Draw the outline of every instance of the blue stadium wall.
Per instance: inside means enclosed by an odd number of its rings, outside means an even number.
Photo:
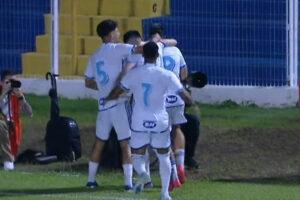
[[[201,71],[207,74],[209,84],[228,85],[236,85],[281,86],[286,84],[286,0],[190,0],[186,1],[180,0],[171,0],[171,15],[167,16],[147,19],[143,20],[144,39],[149,39],[149,27],[154,23],[159,23],[163,25],[164,29],[164,36],[178,39],[178,46],[182,52],[185,58],[190,71]]]
[[[50,12],[50,0],[1,0],[0,5],[0,71],[6,69],[10,69],[17,73],[22,73],[21,60],[21,55],[22,53],[35,50],[35,36],[44,33],[44,19],[43,15]]]

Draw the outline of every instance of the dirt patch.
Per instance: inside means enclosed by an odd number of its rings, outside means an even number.
[[[189,172],[190,177],[196,179],[200,178],[219,179],[242,179],[264,177],[280,177],[297,175],[299,172],[299,164],[298,131],[274,130],[267,130],[251,129],[245,128],[237,131],[217,132],[205,128],[201,130],[201,134],[197,148],[196,157],[199,162],[201,167],[200,170]]]
[[[294,176],[299,174],[299,159],[298,130],[293,131],[281,130],[263,130],[246,128],[239,130],[220,132],[201,127],[201,132],[196,153],[196,159],[201,165],[200,170],[187,170],[187,176],[191,179],[200,179],[204,178],[211,179],[245,179]],[[74,170],[87,170],[87,164],[94,140],[95,127],[82,127],[80,129],[82,148],[82,157],[78,163],[63,163],[41,167],[35,166],[34,169],[39,170],[41,169],[46,170],[52,169],[57,170],[61,169]],[[19,151],[20,152],[26,149],[31,148],[44,151],[45,147],[44,138],[45,132],[43,127],[34,127],[34,131],[24,130],[22,141]]]

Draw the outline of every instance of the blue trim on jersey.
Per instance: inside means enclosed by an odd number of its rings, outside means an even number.
[[[129,124],[129,128],[131,125],[131,119],[132,111],[130,106],[129,101],[125,101],[125,108],[127,115],[128,122]]]
[[[125,92],[129,92],[131,90],[126,87],[120,82],[119,85]]]
[[[96,133],[96,138],[101,141],[104,142],[105,142],[109,139],[105,139],[105,140],[98,137]]]
[[[119,104],[114,104],[116,105],[113,105],[109,107],[104,109],[100,109],[98,110],[99,112],[106,111],[117,106]]]
[[[181,104],[181,105],[170,106],[166,106],[166,109],[178,107],[182,107],[186,105],[185,104]]]
[[[148,133],[155,134],[164,133],[168,131],[169,130],[169,126],[166,130],[160,132],[150,131],[139,131],[132,129],[131,125],[130,127],[131,131],[138,133]]]
[[[130,137],[124,139],[118,140],[118,142],[127,141],[125,140],[130,140],[132,138]]]
[[[134,50],[136,46],[137,45],[133,45],[132,49],[131,50],[131,54],[134,54]]]
[[[150,143],[146,144],[140,147],[136,148],[131,147],[131,149],[136,150],[143,148],[149,145],[149,144]]]
[[[167,147],[154,147],[151,145],[150,144],[151,148],[156,149],[161,149],[170,148],[171,144]]]
[[[174,126],[175,126],[187,123],[187,120],[185,120],[185,122],[178,123],[174,124],[171,125]]]
[[[184,88],[183,87],[179,89],[176,93],[177,94],[178,94],[184,91]]]
[[[163,49],[164,47],[165,49],[166,45],[164,42],[160,41],[163,45]]]
[[[182,69],[188,66],[184,65],[179,67],[181,68],[179,69]]]
[[[85,78],[88,79],[95,79],[95,77],[90,77],[86,75],[85,74]]]

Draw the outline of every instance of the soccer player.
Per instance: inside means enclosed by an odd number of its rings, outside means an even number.
[[[161,200],[170,200],[168,189],[170,179],[171,171],[170,155],[169,148],[171,144],[170,137],[169,117],[165,107],[165,96],[168,91],[173,91],[173,93],[178,93],[180,97],[184,99],[187,103],[192,104],[192,100],[188,93],[184,90],[182,85],[173,73],[156,66],[156,61],[158,56],[158,45],[154,42],[148,42],[143,47],[143,54],[145,61],[145,66],[137,67],[128,72],[123,78],[119,86],[114,89],[105,101],[110,101],[111,99],[115,99],[124,91],[133,93],[134,102],[131,125],[132,134],[130,144],[132,151],[132,159],[134,167],[139,176],[134,188],[135,192],[138,193],[143,189],[144,184],[149,181],[149,177],[146,172],[144,156],[147,146],[151,145],[152,148],[157,149],[157,154],[160,164],[159,168],[162,185],[161,192]]]
[[[122,159],[125,183],[125,190],[129,190],[132,189],[132,166],[130,148],[128,143],[131,133],[128,122],[127,113],[125,107],[126,101],[125,97],[110,101],[103,105],[103,100],[105,99],[120,77],[122,73],[122,59],[130,54],[142,52],[142,47],[136,47],[133,45],[118,43],[120,33],[116,22],[109,19],[98,24],[97,28],[97,32],[104,42],[99,49],[94,52],[88,62],[85,73],[85,84],[87,88],[98,90],[98,108],[99,110],[96,125],[96,140],[93,147],[91,157],[89,164],[89,170],[88,181],[86,186],[92,188],[98,186],[95,177],[99,164],[104,146],[109,137],[110,130],[111,130],[113,126],[116,131],[118,139],[120,143],[122,154]]]
[[[184,135],[181,130],[180,125],[186,123],[187,121],[184,115],[184,102],[179,96],[175,94],[169,93],[166,99],[166,106],[172,126],[172,149],[175,154],[175,160],[172,159],[172,175],[169,190],[171,192],[174,186],[178,187],[180,184],[185,182],[184,162],[185,148],[185,139]],[[164,68],[168,70],[173,72],[180,81],[184,81],[187,77],[188,70],[187,69],[186,63],[180,50],[176,47],[167,47],[163,49],[163,56]],[[154,24],[150,29],[151,37],[155,37],[160,40],[163,35],[163,27],[159,24]],[[177,181],[179,177],[180,182]],[[178,178],[176,177],[178,172]]]

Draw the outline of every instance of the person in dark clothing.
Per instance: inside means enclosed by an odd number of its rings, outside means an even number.
[[[190,168],[194,168],[198,169],[199,168],[199,164],[197,162],[194,158],[196,148],[200,133],[200,122],[195,114],[185,113],[185,116],[187,120],[187,123],[181,125],[181,129],[185,137],[185,165]]]

